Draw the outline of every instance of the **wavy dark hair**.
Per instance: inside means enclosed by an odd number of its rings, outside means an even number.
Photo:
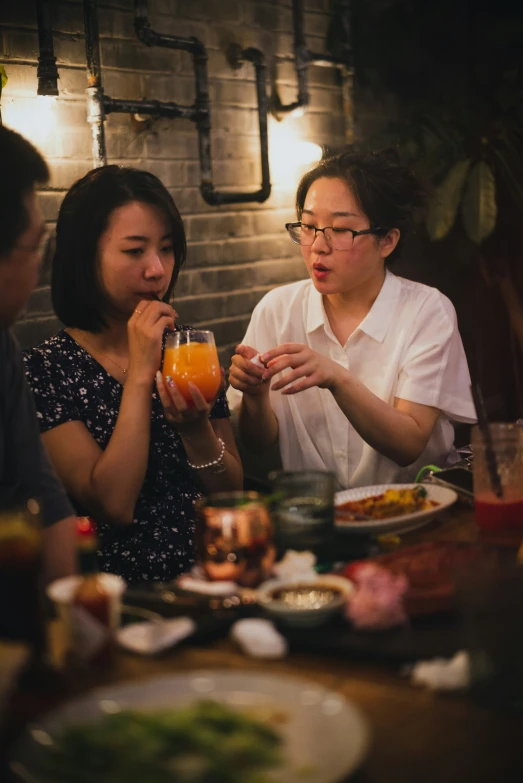
[[[48,181],[49,173],[46,162],[32,144],[19,134],[5,127],[0,126],[0,260],[12,251],[18,239],[27,228],[29,219],[24,201],[24,197],[30,192],[36,184],[44,184]]]
[[[298,186],[296,197],[296,207],[299,221],[301,218],[306,196],[312,184],[321,177],[342,179],[349,187],[362,211],[369,219],[370,227],[397,228],[400,232],[400,238],[394,250],[387,259],[389,263],[400,255],[406,237],[414,229],[417,213],[426,205],[426,191],[424,186],[408,168],[401,164],[397,152],[392,148],[373,153],[348,151],[322,160],[311,170],[303,176]]]
[[[157,207],[165,216],[171,227],[175,262],[172,277],[163,301],[168,302],[180,271],[186,260],[186,239],[182,219],[171,195],[156,176],[146,171],[111,165],[92,170],[74,184],[66,195],[59,211],[56,230],[56,247],[52,266],[51,283],[52,302],[57,316],[67,326],[97,333],[107,325],[103,313],[108,311],[109,304],[100,282],[96,263],[99,239],[107,228],[111,213],[116,209],[128,203],[137,201]]]

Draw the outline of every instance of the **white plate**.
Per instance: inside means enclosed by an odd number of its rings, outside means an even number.
[[[238,709],[255,709],[283,711],[289,718],[278,728],[283,733],[286,763],[271,775],[271,780],[281,783],[335,783],[357,769],[366,755],[369,744],[369,729],[365,719],[358,708],[339,694],[328,691],[315,683],[285,675],[272,675],[256,672],[235,673],[227,671],[194,671],[131,683],[127,683],[94,691],[90,695],[69,704],[32,727],[17,747],[13,767],[26,783],[45,783],[38,775],[39,763],[51,738],[65,725],[96,720],[105,713],[127,708],[149,710],[180,707],[198,700],[212,698]]]
[[[372,521],[347,522],[335,521],[336,529],[351,534],[379,534],[387,532],[396,532],[409,530],[425,525],[450,506],[457,500],[457,493],[453,490],[439,485],[423,484],[423,488],[427,491],[427,499],[435,501],[438,505],[425,510],[380,520]],[[384,484],[345,490],[335,494],[335,507],[350,501],[355,501],[382,494],[389,489],[399,489],[414,488],[420,484]]]

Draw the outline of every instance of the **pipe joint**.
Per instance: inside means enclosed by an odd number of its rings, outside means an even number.
[[[147,46],[151,47],[157,45],[158,36],[152,29],[147,19],[143,17],[137,17],[135,20],[135,31],[139,40]]]
[[[243,59],[248,61],[254,64],[258,68],[266,68],[265,56],[262,51],[254,47],[247,47],[249,48],[243,49],[241,55]]]
[[[86,89],[87,97],[87,119],[90,124],[94,124],[103,123],[105,118],[104,99],[103,88],[98,86],[93,86]]]

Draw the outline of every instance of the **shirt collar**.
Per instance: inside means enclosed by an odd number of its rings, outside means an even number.
[[[400,282],[397,277],[386,269],[385,280],[375,301],[367,315],[357,328],[378,342],[383,342],[393,317],[401,286]],[[306,330],[309,334],[318,328],[328,326],[328,321],[323,304],[322,295],[316,290],[311,281],[306,321]]]
[[[310,287],[306,318],[306,330],[308,334],[328,323],[323,304],[322,296],[316,289],[311,280]]]
[[[379,293],[375,301],[367,315],[360,324],[358,328],[372,338],[379,342],[383,342],[392,320],[401,289],[401,284],[398,278],[388,270],[386,270],[385,280]]]

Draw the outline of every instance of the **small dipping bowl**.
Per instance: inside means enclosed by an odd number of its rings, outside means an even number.
[[[267,581],[257,589],[258,603],[273,620],[293,627],[314,627],[324,624],[340,611],[354,591],[352,582],[342,577],[325,575],[319,575],[315,578],[275,579]]]

